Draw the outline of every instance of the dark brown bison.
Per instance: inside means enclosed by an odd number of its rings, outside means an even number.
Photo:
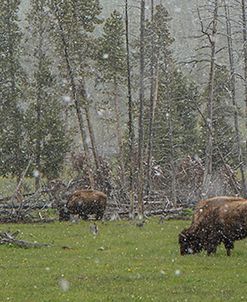
[[[90,215],[95,215],[96,220],[100,219],[104,218],[103,217],[107,202],[107,197],[103,192],[92,190],[78,190],[73,193],[69,198],[67,203],[65,207],[61,209],[59,214],[60,220],[69,220],[69,218],[70,214],[77,215],[77,214],[83,219],[87,219],[89,214]]]
[[[211,211],[212,211],[213,208],[217,207],[241,200],[246,200],[240,197],[224,196],[216,196],[218,197],[213,197],[208,199],[202,200],[198,202],[195,208],[194,214],[192,220],[192,224],[196,224],[200,223],[201,219],[204,219],[205,215]]]
[[[180,251],[181,255],[197,253],[204,249],[209,255],[216,252],[217,247],[220,243],[224,244],[229,256],[234,246],[233,244],[235,240],[239,240],[245,238],[247,235],[247,200],[236,197],[216,197],[199,202],[194,215],[191,226],[187,229],[184,229],[179,235]]]

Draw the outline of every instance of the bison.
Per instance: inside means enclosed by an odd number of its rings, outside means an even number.
[[[179,235],[180,251],[181,255],[198,253],[203,250],[206,250],[208,255],[215,253],[219,244],[223,243],[226,249],[228,257],[231,253],[231,251],[234,247],[234,241],[242,239],[247,236],[247,200],[237,197],[226,197],[220,196],[199,202],[194,215],[191,226],[187,229],[184,229]]]
[[[60,220],[69,220],[70,214],[77,215],[83,219],[88,219],[88,215],[95,215],[96,220],[104,218],[103,217],[107,202],[107,196],[103,192],[92,190],[78,190],[73,193],[69,198],[67,202],[65,207],[60,210]]]

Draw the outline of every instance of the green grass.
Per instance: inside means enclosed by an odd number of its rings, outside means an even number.
[[[19,229],[21,233],[20,237],[25,240],[52,243],[52,247],[46,248],[24,249],[7,246],[0,246],[0,278],[1,282],[0,301],[27,302],[53,302],[114,301],[239,301],[247,301],[247,293],[246,289],[247,281],[247,252],[246,247],[247,241],[243,240],[237,243],[231,257],[225,256],[225,250],[221,246],[215,256],[207,257],[205,253],[181,257],[177,241],[178,232],[190,222],[170,221],[159,224],[157,218],[152,218],[143,228],[139,228],[127,221],[99,223],[99,235],[95,238],[89,231],[90,222],[81,221],[77,224],[63,223],[27,225],[0,225],[0,231],[8,229],[12,231]],[[68,288],[61,286],[61,282],[68,284]],[[62,249],[63,245],[71,249]]]

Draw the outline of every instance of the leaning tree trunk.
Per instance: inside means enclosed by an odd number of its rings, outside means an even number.
[[[87,124],[88,130],[92,148],[92,152],[94,159],[95,167],[100,176],[101,175],[100,164],[100,162],[97,148],[96,141],[94,133],[93,126],[91,120],[89,107],[89,103],[86,91],[84,79],[81,81],[80,82],[80,94],[82,98],[82,107],[84,108]]]
[[[128,168],[129,166],[129,181],[130,203],[130,211],[129,215],[132,219],[134,216],[134,183],[133,174],[134,162],[133,158],[134,142],[134,138],[133,117],[133,104],[132,100],[131,81],[130,59],[129,38],[129,29],[128,0],[125,0],[125,27],[126,47],[126,51],[127,59],[126,57],[127,67],[127,72],[128,94],[128,150],[129,154],[128,155],[129,163]]]
[[[230,16],[229,7],[226,3],[226,1],[224,0],[224,5],[226,21],[227,40],[228,44],[228,51],[230,70],[230,81],[231,97],[232,103],[234,110],[234,125],[236,137],[237,148],[239,164],[240,176],[241,174],[242,194],[243,196],[247,197],[245,174],[244,173],[244,159],[243,157],[241,143],[239,125],[239,118],[236,100],[236,83],[235,68],[233,51],[232,34],[231,20]]]
[[[139,217],[142,217],[144,212],[143,199],[144,174],[143,167],[143,143],[144,139],[143,122],[143,114],[144,92],[144,38],[145,16],[145,0],[141,0],[141,4],[140,25],[140,76],[139,99],[139,114],[138,137],[138,211]]]
[[[77,96],[77,90],[75,82],[74,75],[70,62],[70,58],[68,48],[65,37],[65,33],[63,28],[62,23],[58,15],[56,15],[56,18],[58,23],[63,50],[66,63],[67,70],[70,82],[71,89],[72,95],[75,105],[78,122],[81,136],[84,150],[85,154],[85,158],[87,166],[88,174],[91,188],[93,189],[94,187],[94,181],[93,174],[89,158],[89,149],[86,138],[86,132],[85,130],[83,117],[81,112],[80,103]]]

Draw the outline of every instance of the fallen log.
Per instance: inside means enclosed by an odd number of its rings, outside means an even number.
[[[30,248],[45,247],[43,246],[49,247],[50,245],[45,243],[31,242],[16,239],[16,236],[20,233],[18,232],[13,233],[5,232],[1,232],[0,235],[0,245],[4,244],[18,246],[16,247],[26,248]]]

